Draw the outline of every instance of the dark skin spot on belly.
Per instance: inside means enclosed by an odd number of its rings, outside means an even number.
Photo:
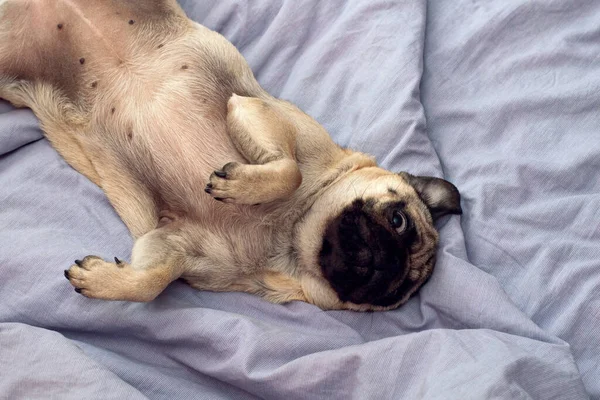
[[[132,140],[133,136],[133,131],[130,130],[127,134],[128,139],[131,140]]]
[[[59,30],[62,30],[63,26],[62,22],[61,24],[60,22],[57,26],[58,31]]]
[[[129,25],[132,25],[136,22],[133,20],[129,20],[128,24],[129,22]]]
[[[111,114],[114,114],[115,112],[115,107],[111,108]]]
[[[96,88],[97,86],[97,82],[96,81],[92,83],[91,86],[92,88]]]
[[[80,58],[79,61],[81,65],[82,63],[82,66],[85,62],[85,58]]]
[[[188,68],[188,66],[186,65],[184,65],[180,68],[183,70],[187,70]]]
[[[159,49],[163,47],[164,45],[165,44],[160,44],[160,46],[159,44],[157,48],[159,48]]]

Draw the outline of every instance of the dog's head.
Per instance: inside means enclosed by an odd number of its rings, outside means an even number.
[[[303,286],[307,299],[323,308],[366,310],[382,310],[395,308],[407,301],[429,278],[434,268],[438,235],[434,225],[435,220],[445,215],[461,213],[459,192],[454,185],[440,178],[414,176],[407,173],[395,174],[376,167],[368,167],[349,174],[321,195],[307,214],[298,232],[301,258],[310,278],[304,279]]]

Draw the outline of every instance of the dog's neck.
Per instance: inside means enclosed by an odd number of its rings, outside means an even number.
[[[274,219],[283,229],[274,230],[275,255],[271,259],[272,264],[268,268],[294,276],[298,275],[299,265],[307,258],[302,255],[303,250],[299,244],[297,236],[306,222],[305,217],[311,210],[316,200],[339,181],[347,177],[354,172],[364,168],[373,167],[377,165],[373,158],[365,154],[346,149],[339,148],[339,156],[334,163],[327,168],[323,168],[320,174],[316,175],[316,179],[304,180],[302,185],[294,196],[283,205],[279,205],[276,209],[278,214]],[[316,236],[323,232],[314,232]]]

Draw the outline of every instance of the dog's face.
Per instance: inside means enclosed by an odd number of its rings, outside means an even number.
[[[306,298],[323,308],[364,310],[382,310],[395,308],[407,301],[430,277],[434,267],[438,236],[433,224],[436,219],[447,214],[461,214],[460,195],[453,185],[442,179],[427,177],[416,177],[406,173],[394,174],[379,168],[367,168],[351,173],[318,199],[307,216],[298,237],[306,250],[301,255],[312,277],[303,286]]]

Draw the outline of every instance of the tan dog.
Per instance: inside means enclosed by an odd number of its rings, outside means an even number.
[[[174,279],[182,278],[197,289],[217,291],[241,291],[255,293],[275,303],[302,300],[326,309],[382,310],[397,307],[408,299],[431,275],[438,238],[432,221],[442,215],[461,212],[457,188],[442,179],[393,173],[379,168],[371,157],[337,146],[322,126],[292,104],[273,98],[260,87],[242,56],[225,38],[188,19],[174,0],[0,0],[0,96],[19,107],[30,107],[37,116],[48,139],[70,165],[101,187],[136,239],[130,263],[87,256],[64,272],[77,292],[94,299],[151,301]]]

